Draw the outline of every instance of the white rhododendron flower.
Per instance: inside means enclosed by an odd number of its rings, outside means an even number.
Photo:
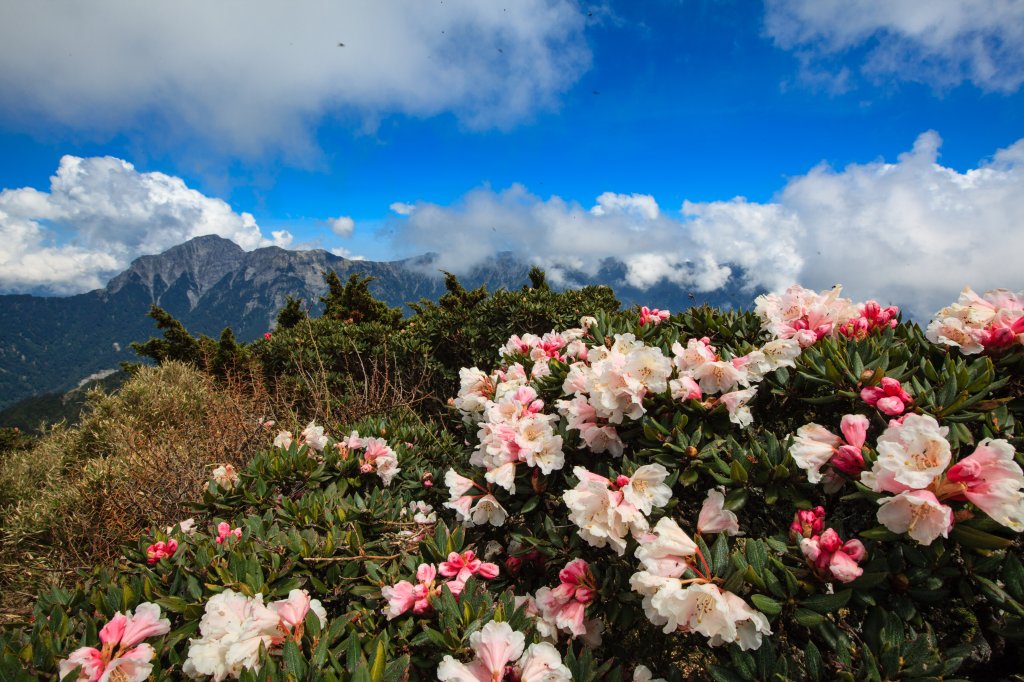
[[[934,343],[957,347],[966,355],[976,354],[988,349],[1002,349],[1012,345],[1024,343],[1024,291],[1014,293],[1005,289],[995,289],[979,297],[970,287],[963,289],[957,301],[937,313],[926,329],[926,337]]]
[[[570,682],[572,676],[556,649],[548,643],[531,644],[524,652],[525,636],[521,633],[513,630],[508,624],[493,621],[486,624],[479,630],[470,635],[470,646],[477,657],[467,665],[446,654],[437,671],[437,678],[442,682],[501,682],[509,671],[518,682]]]
[[[311,448],[321,452],[328,442],[328,436],[325,435],[324,428],[315,424],[315,422],[310,422],[300,434],[303,442]]]
[[[741,427],[749,426],[753,421],[753,417],[748,405],[749,401],[753,399],[757,393],[757,388],[754,387],[746,389],[726,393],[721,396],[720,401],[726,406],[729,416],[731,422]]]
[[[724,486],[720,488],[708,490],[707,496],[700,512],[697,524],[698,532],[712,534],[724,532],[731,536],[742,535],[736,514],[724,508],[725,499]]]
[[[657,523],[651,533],[638,538],[639,544],[634,554],[649,574],[662,578],[680,578],[691,565],[691,558],[697,554],[697,544],[678,525],[671,517],[663,517]]]
[[[799,428],[789,451],[796,465],[806,472],[808,481],[812,483],[818,483],[822,480],[821,468],[827,464],[837,449],[843,442],[842,438],[822,426],[815,423],[809,423]]]
[[[634,669],[633,676],[633,682],[666,682],[665,678],[654,678],[651,670],[646,665],[639,665]]]
[[[649,527],[643,511],[627,499],[625,489],[631,482],[630,478],[621,475],[613,481],[580,467],[575,467],[573,473],[580,480],[574,488],[563,493],[563,499],[570,511],[569,518],[578,528],[578,534],[594,547],[603,547],[609,544],[621,557],[626,547],[626,536],[641,537]],[[670,499],[671,491],[666,494],[661,471],[668,472],[658,465],[646,465],[652,467],[642,472],[638,486],[631,490],[630,494],[636,501],[662,507]]]
[[[653,508],[666,506],[672,496],[672,489],[664,483],[669,474],[668,470],[660,464],[652,464],[639,467],[629,479],[628,483],[621,488],[625,501],[637,508],[645,515],[650,515]]]
[[[275,637],[280,637],[278,614],[264,604],[262,593],[251,598],[229,589],[209,599],[199,625],[200,639],[191,639],[186,661],[182,668],[183,672],[192,677],[212,676],[216,682],[232,677],[237,679],[242,669],[247,668],[258,671],[260,646],[270,649]]]
[[[951,460],[951,449],[946,437],[949,427],[940,427],[935,418],[929,415],[906,414],[901,423],[895,421],[878,437],[877,445],[878,457],[871,470],[862,473],[860,481],[876,492],[898,493],[906,490],[926,488],[945,471]]]
[[[285,449],[289,449],[293,441],[293,437],[291,431],[281,430],[278,433],[273,442],[274,447]]]
[[[211,474],[218,487],[225,490],[231,490],[239,483],[239,475],[232,464],[225,464],[214,468]]]
[[[951,508],[941,503],[930,490],[908,490],[891,497],[885,497],[878,500],[879,508],[877,515],[877,520],[893,533],[905,533],[922,545],[929,545],[939,537],[947,537],[953,526],[953,512]]]

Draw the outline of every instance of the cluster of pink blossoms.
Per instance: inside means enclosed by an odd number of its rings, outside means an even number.
[[[350,453],[361,451],[360,473],[365,474],[376,473],[385,486],[389,486],[396,475],[400,472],[397,455],[384,439],[372,437],[360,437],[357,431],[352,431],[344,441],[334,444],[343,459],[347,458]]]
[[[527,356],[533,363],[541,364],[546,366],[549,360],[557,360],[561,362],[566,362],[573,358],[585,357],[587,352],[586,345],[581,340],[585,332],[579,328],[559,332],[551,331],[540,337],[533,334],[513,335],[499,350],[500,356],[504,358],[514,358],[518,356]]]
[[[851,582],[863,574],[863,569],[858,565],[866,556],[865,548],[859,540],[853,539],[843,542],[833,528],[824,529],[825,511],[819,506],[811,510],[802,510],[798,511],[790,528],[791,535],[799,540],[799,546],[808,563],[818,576],[825,580],[834,579],[844,583]]]
[[[264,604],[262,593],[250,598],[229,588],[209,599],[199,625],[200,638],[190,640],[190,646],[181,671],[193,679],[211,677],[218,682],[230,677],[238,679],[244,668],[259,672],[261,648],[271,651],[279,648],[287,640],[300,641],[305,625],[305,619],[310,610],[316,615],[322,628],[327,624],[326,612],[319,600],[311,599],[306,590],[292,589],[287,598]]]
[[[492,579],[499,574],[499,567],[493,563],[481,561],[471,549],[460,553],[454,552],[450,553],[448,559],[437,566],[425,563],[419,565],[416,574],[416,585],[404,580],[393,585],[382,588],[382,597],[389,603],[384,612],[390,620],[411,610],[416,615],[428,612],[431,608],[430,599],[440,595],[442,586],[446,585],[453,596],[459,597],[469,577],[474,576],[484,579]],[[445,581],[437,581],[438,574],[449,579]]]
[[[928,545],[940,536],[947,537],[954,523],[953,509],[945,501],[968,501],[1000,524],[1019,532],[1024,530],[1024,472],[1015,460],[1013,447],[1004,439],[982,439],[973,453],[951,466],[951,449],[946,437],[949,427],[943,427],[930,415],[908,414],[898,420],[892,420],[877,442],[878,456],[872,468],[861,473],[861,482],[875,492],[892,494],[879,500],[878,521],[895,533],[906,533],[921,544]]]
[[[766,616],[749,606],[742,598],[716,585],[706,560],[696,543],[670,517],[664,517],[654,526],[653,533],[643,536],[635,553],[643,568],[630,578],[631,588],[642,596],[645,615],[653,624],[662,626],[665,633],[676,631],[699,633],[707,637],[711,647],[735,642],[743,650],[759,648],[764,636],[772,632]],[[694,577],[684,578],[690,572]]]
[[[217,527],[218,533],[215,540],[218,545],[223,543],[233,537],[237,540],[241,538],[242,534],[242,529],[238,527],[232,529],[228,522],[220,522]]]
[[[857,309],[859,314],[839,326],[839,333],[850,338],[862,339],[877,331],[897,327],[899,310],[896,306],[881,307],[877,301],[870,300],[862,304],[858,304]]]
[[[103,648],[80,647],[59,663],[59,675],[62,680],[77,669],[79,672],[76,679],[92,682],[115,680],[126,682],[142,682],[148,678],[152,670],[151,662],[155,655],[153,647],[142,640],[166,634],[170,631],[170,620],[161,617],[160,606],[147,602],[138,605],[132,613],[125,614],[118,612],[98,633]]]
[[[649,528],[647,517],[653,509],[665,506],[672,497],[671,488],[664,483],[669,472],[659,463],[639,467],[630,478],[620,474],[614,481],[580,467],[575,467],[573,473],[580,480],[575,487],[563,493],[563,499],[569,510],[569,520],[578,527],[577,533],[593,547],[602,547],[609,545],[621,556],[626,550],[626,536],[641,537]]]
[[[762,320],[762,328],[780,339],[796,339],[803,349],[825,337],[838,335],[843,327],[861,316],[861,310],[848,299],[840,298],[841,287],[837,286],[831,290],[819,293],[793,284],[782,294],[768,294],[760,296],[755,300],[755,310]]]
[[[571,682],[572,672],[562,663],[561,654],[548,642],[537,643],[525,648],[525,635],[513,630],[508,624],[491,621],[470,636],[470,645],[476,658],[467,664],[446,655],[437,669],[437,679],[442,682],[556,682]]]
[[[600,637],[600,622],[586,619],[586,609],[597,597],[597,587],[596,580],[587,562],[582,559],[576,559],[569,562],[559,573],[559,585],[553,589],[546,587],[540,588],[532,599],[538,612],[537,617],[546,627],[542,634],[556,635],[559,630],[568,632],[573,637]]]
[[[147,563],[154,564],[161,559],[166,558],[170,558],[176,551],[178,547],[178,542],[172,538],[166,541],[158,541],[150,545],[146,551]]]
[[[645,306],[641,308],[639,321],[642,326],[650,324],[656,326],[669,319],[671,315],[670,310],[650,309]]]
[[[847,414],[842,418],[840,428],[842,437],[815,423],[810,423],[799,428],[789,452],[797,466],[805,471],[810,483],[819,483],[824,477],[826,491],[835,492],[843,485],[844,479],[834,473],[838,471],[852,478],[858,477],[864,468],[863,449],[869,424],[868,419],[862,415]],[[831,464],[831,469],[822,474],[822,468]]]
[[[937,312],[926,331],[927,338],[934,343],[957,347],[964,355],[976,354],[986,350],[999,350],[1015,344],[1024,344],[1024,291],[1015,293],[1004,289],[996,289],[979,296],[969,288],[965,288],[956,302]]]
[[[880,411],[889,416],[900,416],[914,400],[906,391],[899,381],[885,376],[881,381],[879,386],[869,386],[862,389],[860,395],[862,400],[869,405],[875,407]]]

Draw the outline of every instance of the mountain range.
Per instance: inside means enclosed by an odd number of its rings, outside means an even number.
[[[351,260],[320,250],[293,251],[271,246],[247,252],[229,240],[213,235],[198,237],[158,255],[140,257],[101,289],[66,297],[0,294],[0,410],[34,395],[71,390],[87,380],[118,367],[120,362],[137,360],[129,344],[156,335],[155,323],[146,315],[151,304],[159,305],[181,321],[193,334],[217,335],[229,325],[239,340],[251,341],[270,329],[288,294],[304,300],[313,315],[319,312],[319,298],[327,291],[322,272],[333,269],[344,282],[352,272],[375,277],[369,288],[377,298],[397,307],[425,298],[435,300],[445,291],[441,272],[431,269],[432,255],[390,262]],[[603,284],[611,286],[624,307],[637,303],[677,311],[699,302],[728,307],[749,305],[756,293],[743,292],[737,284],[706,294],[695,294],[667,282],[643,291],[624,284],[625,267],[610,258],[597,276],[587,278],[577,272],[575,279],[581,284]],[[501,253],[459,280],[469,289],[485,284],[490,290],[519,288],[528,282],[529,263]]]

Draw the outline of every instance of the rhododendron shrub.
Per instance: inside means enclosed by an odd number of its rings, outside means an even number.
[[[231,485],[210,484],[191,527],[156,530],[127,548],[122,563],[83,575],[77,589],[43,592],[30,624],[0,632],[0,674],[52,678],[77,651],[91,676],[103,661],[102,624],[145,603],[159,605],[170,629],[149,639],[153,679],[410,680],[769,680],[1000,679],[1024,669],[1018,641],[1024,637],[1024,476],[1020,422],[1024,389],[1024,348],[991,340],[1015,329],[1015,296],[1000,293],[968,299],[943,317],[979,330],[977,353],[937,340],[889,307],[795,287],[759,298],[756,313],[695,308],[671,316],[650,308],[611,314],[601,311],[556,329],[524,328],[493,342],[488,362],[465,362],[446,423],[405,411],[342,425],[323,418],[285,423],[275,445],[239,471]],[[151,554],[174,541],[174,553],[149,564]]]

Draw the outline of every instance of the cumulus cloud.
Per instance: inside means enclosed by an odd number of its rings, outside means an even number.
[[[253,156],[270,150],[301,158],[312,149],[311,131],[325,114],[354,114],[370,121],[390,112],[426,117],[449,111],[470,128],[508,127],[557,102],[557,98],[589,67],[590,55],[583,33],[586,19],[580,6],[571,0],[527,0],[505,4],[470,0],[394,3],[372,1],[279,3],[268,0],[183,1],[160,3],[98,0],[76,9],[50,2],[0,3],[0,110],[11,116],[38,118],[77,130],[109,133],[150,126],[155,115],[169,134],[198,137],[206,146]]]
[[[334,218],[328,220],[332,232],[338,236],[345,238],[351,237],[353,233],[355,225],[354,221],[351,217],[345,216]]]
[[[208,197],[186,186],[182,179],[156,172],[140,173],[130,163],[111,157],[83,158],[65,155],[51,181],[49,193],[30,188],[0,190],[0,292],[43,291],[65,295],[101,287],[109,277],[125,268],[138,255],[157,253],[199,235],[218,234],[248,249],[271,245],[288,246],[293,236],[286,230],[273,231],[270,239],[264,237],[252,214],[234,212],[224,200]]]
[[[1024,3],[1004,0],[930,0],[923,2],[908,0],[766,0],[765,30],[781,48],[796,50],[802,62],[804,74],[821,74],[811,63],[867,45],[863,71],[872,77],[893,76],[899,79],[924,82],[940,87],[951,87],[967,80],[987,91],[1014,92],[1024,81]]]
[[[794,282],[821,289],[843,282],[849,296],[899,303],[921,318],[954,299],[960,288],[968,285],[980,290],[998,287],[1024,289],[1024,273],[1014,259],[1024,251],[1024,232],[1019,227],[1019,216],[1024,214],[1024,139],[994,154],[991,160],[962,173],[938,163],[939,135],[927,131],[895,162],[856,163],[838,171],[824,164],[792,179],[770,203],[755,203],[739,197],[730,201],[686,202],[678,213],[666,214],[647,196],[638,205],[632,196],[605,193],[591,209],[556,197],[541,199],[518,185],[502,191],[475,189],[450,207],[420,202],[412,216],[396,225],[398,242],[441,254],[433,267],[463,274],[497,252],[509,251],[550,269],[556,282],[574,271],[596,274],[605,258],[614,257],[625,263],[627,283],[643,289],[665,280],[689,289],[711,291],[733,280],[748,289],[778,290]]]
[[[390,210],[398,215],[405,216],[411,215],[415,209],[415,205],[413,204],[402,202],[393,202],[389,207]]]

